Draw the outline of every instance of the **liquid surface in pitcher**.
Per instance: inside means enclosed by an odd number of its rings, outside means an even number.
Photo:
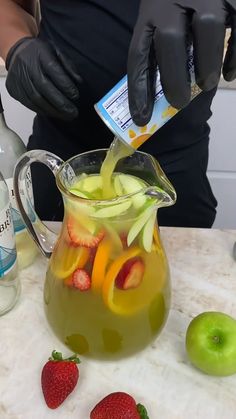
[[[168,263],[160,239],[156,220],[155,199],[142,193],[149,185],[143,180],[136,176],[113,171],[116,164],[111,158],[100,173],[90,175],[82,174],[75,179],[69,192],[81,200],[64,198],[65,214],[61,232],[49,264],[45,286],[45,302],[46,312],[49,322],[57,336],[73,351],[91,357],[105,359],[128,356],[142,349],[156,337],[165,323],[169,309],[170,291]],[[102,201],[108,197],[110,201]]]

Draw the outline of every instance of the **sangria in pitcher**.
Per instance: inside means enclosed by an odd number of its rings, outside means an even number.
[[[50,258],[45,282],[44,293],[45,310],[48,321],[58,338],[73,351],[86,356],[99,359],[113,359],[130,355],[144,348],[157,336],[165,323],[170,305],[170,278],[167,258],[160,238],[157,220],[157,208],[173,205],[177,195],[157,162],[152,156],[137,151],[133,154],[118,161],[114,170],[101,170],[107,150],[96,150],[78,155],[65,162],[53,154],[40,150],[27,152],[17,164],[15,171],[15,192],[23,218],[31,233],[44,255]],[[19,190],[29,166],[34,161],[45,163],[53,172],[64,202],[64,217],[59,236],[54,244],[50,233],[34,213],[34,221],[27,215],[26,207],[20,197]]]

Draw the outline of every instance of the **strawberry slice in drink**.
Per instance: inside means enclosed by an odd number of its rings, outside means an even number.
[[[70,287],[70,288],[74,288],[79,290],[82,291],[86,291],[90,289],[91,287],[91,279],[89,275],[86,270],[78,268],[79,269],[76,269],[68,280],[67,279],[66,285]]]
[[[117,288],[124,290],[125,290],[138,287],[142,281],[144,273],[145,268],[143,260],[139,257],[135,257],[131,259],[124,263],[115,280],[115,284]]]
[[[77,246],[81,246],[89,248],[93,248],[96,247],[103,238],[105,233],[101,230],[96,233],[95,235],[95,231],[91,232],[91,231],[87,229],[76,220],[71,217],[68,219],[67,226],[68,234],[70,238],[71,242],[72,245]]]

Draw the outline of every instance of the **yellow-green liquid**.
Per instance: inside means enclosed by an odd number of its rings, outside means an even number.
[[[142,252],[141,256],[145,263],[145,273],[142,283],[139,287],[125,291],[116,289],[114,293],[114,302],[123,306],[125,314],[117,314],[111,311],[104,303],[102,295],[92,291],[82,292],[68,287],[63,280],[56,277],[51,268],[48,269],[44,293],[46,312],[48,320],[58,338],[63,342],[73,351],[86,356],[99,359],[110,359],[128,356],[144,348],[155,338],[162,328],[166,320],[170,302],[169,285],[169,272],[165,255],[157,242],[154,246],[151,253]],[[134,312],[129,313],[129,307],[134,307]],[[63,231],[60,240],[67,233]],[[91,273],[91,268],[87,267],[87,271]],[[53,257],[57,257],[56,252]],[[127,307],[127,315],[125,313]]]
[[[141,210],[133,207],[124,214],[111,218],[94,218],[91,214],[91,204],[89,216],[81,205],[69,201],[65,202],[65,215],[60,236],[50,261],[45,284],[44,295],[46,314],[51,326],[58,338],[68,346],[73,352],[97,359],[112,359],[128,356],[146,347],[157,336],[164,325],[169,311],[170,297],[170,282],[168,264],[159,236],[158,227],[156,223],[153,233],[153,241],[151,251],[145,251],[140,244],[140,234],[129,247],[123,237],[127,238],[130,229],[139,216]],[[98,290],[94,288],[93,283],[97,247],[84,251],[89,253],[89,257],[85,260],[83,268],[92,279],[92,288],[83,292],[75,288],[68,286],[77,256],[80,252],[84,252],[83,246],[73,246],[68,235],[68,222],[71,218],[78,227],[78,235],[81,228],[88,228],[95,223],[96,227],[95,231],[104,231],[104,237],[110,244],[110,252],[106,262],[103,256],[99,262],[99,269],[104,265],[104,277],[98,278],[101,284]],[[139,248],[139,255],[144,265],[144,274],[141,284],[134,288],[126,290],[118,289],[115,285],[110,287],[113,291],[110,296],[105,286],[109,270],[128,251]],[[131,154],[131,149],[121,145],[113,145],[113,149],[110,150],[100,172],[102,179],[102,190],[96,190],[96,199],[115,198],[113,183],[117,174],[113,174],[117,161],[121,158]]]

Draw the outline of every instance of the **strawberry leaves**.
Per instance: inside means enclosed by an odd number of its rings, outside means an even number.
[[[146,409],[143,405],[139,403],[138,405],[137,403],[137,408],[138,412],[140,415],[140,419],[149,419],[149,417]]]

